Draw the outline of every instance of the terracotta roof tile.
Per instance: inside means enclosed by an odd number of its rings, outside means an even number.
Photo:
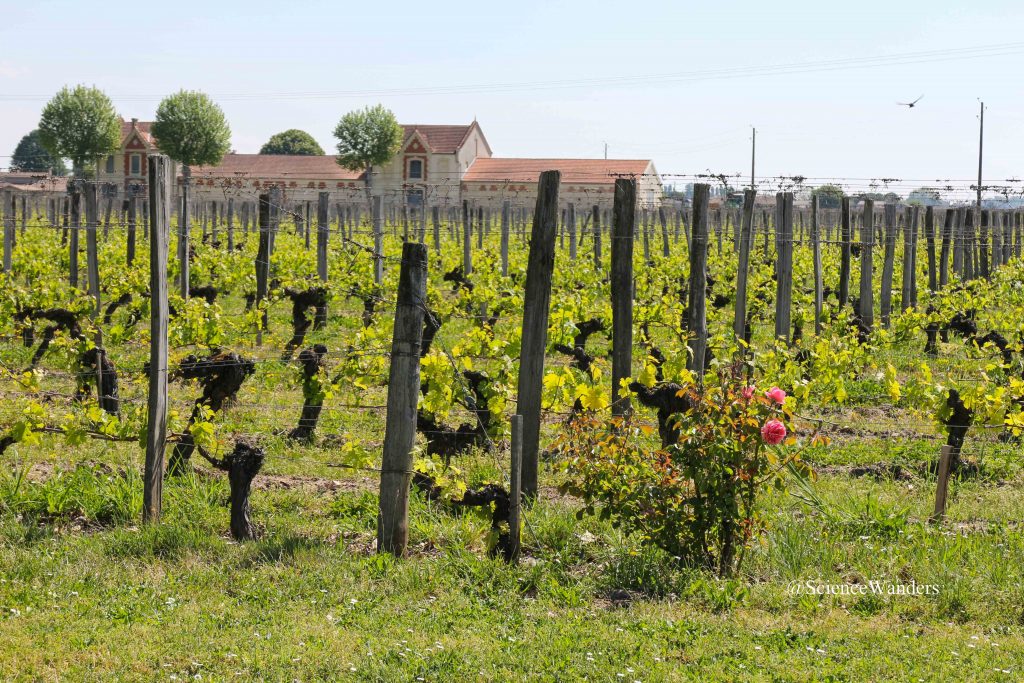
[[[562,183],[591,184],[613,184],[616,178],[625,175],[638,175],[646,173],[651,164],[650,160],[584,159],[544,159],[522,158],[492,158],[477,158],[463,176],[463,181],[472,182],[536,182],[541,172],[549,170],[560,170]]]
[[[144,140],[148,145],[155,145],[155,141],[152,135],[151,130],[152,122],[137,121],[135,124]],[[121,140],[123,145],[132,131],[133,126],[132,121],[121,119]]]
[[[403,124],[404,133],[403,146],[408,142],[414,132],[418,132],[434,153],[452,154],[457,151],[467,136],[473,124],[465,125],[439,125]]]

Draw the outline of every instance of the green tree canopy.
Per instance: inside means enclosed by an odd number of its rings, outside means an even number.
[[[344,115],[335,128],[334,134],[337,139],[338,163],[345,168],[355,171],[365,170],[367,191],[371,184],[371,170],[373,166],[385,164],[393,158],[400,148],[404,133],[393,113],[381,104],[361,110],[355,110]]]
[[[324,155],[324,151],[310,134],[298,129],[290,129],[274,135],[261,147],[260,154],[270,155],[274,154],[281,155]]]
[[[54,157],[71,159],[76,176],[82,176],[86,165],[116,150],[120,144],[120,120],[110,99],[97,88],[79,85],[71,89],[64,87],[46,104],[42,112],[38,128],[41,143]]]
[[[230,128],[220,107],[202,92],[182,90],[163,99],[157,110],[152,132],[161,151],[183,165],[186,175],[190,166],[218,164],[230,147]]]
[[[843,190],[840,186],[833,184],[825,184],[812,189],[812,196],[818,197],[819,205],[820,208],[837,208],[840,206],[842,199],[845,195]]]
[[[63,159],[53,155],[41,144],[40,131],[36,129],[22,137],[13,153],[10,167],[12,171],[45,172],[49,171],[54,175],[61,176],[66,175],[67,169]]]

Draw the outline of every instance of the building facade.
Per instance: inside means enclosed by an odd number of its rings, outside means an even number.
[[[475,121],[467,125],[403,125],[404,134],[400,150],[389,163],[373,169],[370,186],[372,194],[382,196],[387,203],[411,206],[458,206],[465,199],[477,206],[500,207],[506,199],[522,207],[535,203],[538,177],[543,170],[561,171],[560,200],[586,206],[611,207],[617,177],[636,177],[638,184],[638,205],[646,208],[660,205],[663,194],[662,183],[651,160],[496,158],[479,124]],[[315,202],[320,192],[331,192],[332,203],[359,203],[367,201],[366,171],[341,168],[335,156],[270,155],[229,153],[217,165],[191,168],[192,196],[197,200],[249,202],[274,185],[283,187],[287,202]],[[151,132],[151,122],[122,121],[122,143],[119,151],[99,161],[97,179],[124,194],[144,191],[147,157],[159,149]],[[176,169],[179,187],[182,181],[180,170]]]

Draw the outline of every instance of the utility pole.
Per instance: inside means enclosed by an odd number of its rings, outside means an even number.
[[[979,136],[978,171],[977,190],[977,197],[976,201],[979,220],[982,206],[982,184],[983,138],[984,116],[984,103],[980,101]]]
[[[751,189],[756,189],[755,180],[755,170],[756,148],[756,128],[752,127],[752,143],[751,166]]]
[[[604,144],[604,159],[607,160],[608,156],[608,144],[606,141]]]

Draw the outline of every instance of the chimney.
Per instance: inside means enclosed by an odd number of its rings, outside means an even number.
[[[135,128],[137,128],[138,118],[132,118],[131,120],[133,130]]]

